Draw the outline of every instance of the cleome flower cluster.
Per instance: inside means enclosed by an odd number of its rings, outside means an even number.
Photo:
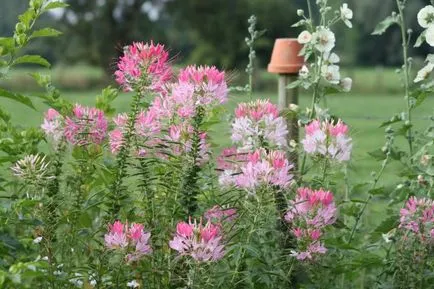
[[[204,226],[201,219],[198,224],[197,220],[190,221],[188,223],[184,222],[179,222],[176,227],[176,232],[174,237],[169,243],[170,248],[177,251],[182,256],[189,256],[198,262],[218,261],[225,255],[224,246],[221,241],[222,241],[221,226],[214,224],[208,221]]]
[[[336,219],[336,208],[332,192],[321,190],[313,190],[309,188],[299,188],[295,200],[290,200],[290,207],[285,215],[285,219],[291,226],[293,234],[297,240],[297,250],[293,250],[291,254],[299,260],[312,260],[320,254],[325,254],[327,250],[321,241],[321,238],[326,227],[334,223]]]
[[[431,244],[434,240],[434,201],[430,199],[426,198],[421,198],[411,197],[407,202],[400,212],[400,221],[399,228],[406,233],[406,238],[413,236],[417,238],[421,243],[427,244]]]
[[[151,235],[150,233],[144,230],[144,226],[140,224],[134,223],[129,226],[119,221],[115,221],[112,225],[109,226],[109,231],[104,237],[105,241],[105,245],[108,249],[113,250],[117,250],[125,254],[125,260],[129,263],[138,261],[145,256],[152,253],[152,249],[149,244],[149,240]]]
[[[352,148],[352,140],[348,135],[348,126],[346,125],[340,120],[335,123],[331,120],[322,121],[318,120],[314,120],[305,127],[305,137],[302,141],[303,147],[306,153],[313,155],[319,155],[333,159],[339,162],[347,161],[350,159]]]
[[[231,138],[233,142],[238,148],[238,152],[249,152],[256,149],[266,147],[272,149],[284,149],[287,145],[286,137],[288,133],[286,121],[283,117],[280,117],[277,107],[268,100],[257,100],[256,102],[244,103],[239,104],[235,111],[235,120],[232,125],[232,134]]]

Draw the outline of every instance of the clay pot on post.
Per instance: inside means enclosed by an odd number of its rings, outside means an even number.
[[[268,66],[268,72],[279,75],[278,86],[278,106],[280,110],[287,109],[291,103],[298,105],[298,88],[291,89],[287,89],[288,84],[296,80],[297,80],[298,74],[304,63],[304,59],[299,54],[302,48],[302,45],[298,43],[297,39],[287,38],[278,38],[275,42],[270,62]],[[291,140],[298,142],[299,136],[299,132],[296,118],[288,120],[288,139],[287,137],[288,145]],[[297,169],[298,160],[298,156],[295,152],[288,155],[290,160],[294,164],[294,168]]]

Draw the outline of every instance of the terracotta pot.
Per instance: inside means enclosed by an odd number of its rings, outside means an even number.
[[[268,66],[268,72],[272,73],[281,74],[297,74],[303,65],[304,61],[303,57],[298,56],[298,55],[302,48],[302,45],[298,43],[297,39],[285,38],[278,38],[275,42],[270,62]]]

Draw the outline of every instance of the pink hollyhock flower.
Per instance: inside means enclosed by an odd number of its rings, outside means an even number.
[[[173,239],[169,242],[169,246],[174,250],[178,251],[179,255],[188,256],[199,262],[219,261],[224,255],[224,246],[221,242],[222,238],[221,230],[219,225],[215,225],[208,221],[204,227],[201,221],[198,225],[195,219],[192,224],[191,220],[188,224],[184,222],[178,223],[177,227],[177,231]]]
[[[234,220],[237,216],[237,210],[233,208],[228,209],[224,209],[217,205],[205,212],[204,217],[208,220],[216,222],[229,221],[230,221]]]
[[[305,127],[305,137],[302,141],[303,146],[306,153],[314,155],[318,155],[331,158],[339,162],[347,161],[350,159],[352,148],[352,139],[348,135],[348,126],[346,125],[340,120],[335,124],[329,120],[322,122],[318,120],[313,120],[310,124]]]
[[[64,120],[62,116],[55,110],[51,108],[45,113],[45,117],[43,123],[41,127],[45,134],[48,140],[52,142],[53,146],[56,147],[60,143],[63,138],[64,126]]]
[[[83,107],[77,104],[76,104],[73,110],[72,116],[66,118],[64,132],[65,137],[71,144],[76,145],[101,144],[104,140],[106,135],[108,124],[103,111],[95,108]]]
[[[169,55],[163,45],[151,43],[145,43],[136,42],[129,46],[125,47],[123,56],[120,57],[117,66],[118,70],[115,72],[116,80],[124,89],[126,91],[148,89],[159,92],[163,90],[163,86],[172,78],[172,70],[169,64]]]
[[[128,246],[128,240],[126,232],[126,226],[119,221],[116,221],[114,224],[109,226],[109,233],[105,234],[105,244],[109,249],[113,249],[124,248]]]
[[[407,202],[404,208],[400,212],[400,222],[399,227],[401,230],[409,232],[410,234],[419,238],[423,243],[428,241],[433,243],[434,239],[432,234],[434,227],[434,201],[430,199],[426,198],[421,198],[419,199],[413,196]]]
[[[239,151],[248,152],[259,148],[278,149],[286,147],[287,143],[286,139],[288,132],[286,122],[283,117],[279,117],[278,110],[276,106],[267,100],[259,100],[254,102],[239,104],[235,112],[236,118],[232,125],[232,134],[231,138],[233,143],[237,145]]]
[[[336,207],[333,200],[333,195],[331,192],[322,190],[313,190],[309,188],[299,188],[295,200],[290,201],[290,208],[285,215],[285,220],[293,226],[292,233],[297,237],[297,251],[292,252],[292,256],[296,257],[299,260],[312,260],[317,254],[326,254],[326,249],[320,241],[323,234],[323,230],[329,225],[333,224],[336,219]]]

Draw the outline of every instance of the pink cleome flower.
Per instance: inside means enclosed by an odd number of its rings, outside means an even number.
[[[248,152],[259,148],[280,149],[287,146],[287,140],[286,140],[288,132],[286,122],[284,118],[279,116],[278,107],[266,100],[259,100],[252,102],[239,104],[235,112],[236,117],[232,125],[232,134],[231,138],[233,143],[237,145],[240,152]]]
[[[321,122],[318,120],[313,120],[310,124],[305,127],[305,138],[302,142],[305,152],[309,154],[327,157],[337,160],[339,162],[347,161],[350,159],[352,148],[352,139],[348,135],[348,126],[343,123],[342,120],[338,120],[336,124],[329,120]]]
[[[430,199],[426,198],[421,198],[419,199],[413,196],[407,202],[404,208],[401,209],[400,214],[401,215],[399,228],[404,231],[406,231],[415,236],[419,238],[420,241],[424,243],[429,242],[429,243],[434,242],[434,201]]]
[[[239,188],[244,189],[252,193],[260,186],[277,186],[282,188],[286,188],[291,185],[293,177],[290,171],[293,167],[286,158],[285,152],[279,151],[272,151],[268,152],[264,149],[260,149],[248,154],[246,162],[242,162],[238,165],[234,164],[233,168],[226,169],[219,177],[219,183],[224,186],[229,186],[234,185]]]
[[[189,256],[199,262],[219,261],[224,255],[224,245],[220,242],[222,241],[221,226],[217,224],[215,225],[208,221],[204,227],[201,220],[198,225],[196,219],[192,223],[190,219],[190,223],[182,222],[178,223],[176,233],[173,239],[169,242],[169,246],[174,250],[178,251],[181,256]]]
[[[210,209],[205,212],[204,217],[208,220],[212,221],[212,222],[233,221],[236,217],[237,219],[237,210],[234,208],[224,209],[217,205]]]
[[[127,224],[124,225],[121,221],[117,221],[109,227],[109,232],[105,236],[105,244],[108,249],[118,250],[121,249],[125,249],[127,253],[125,257],[128,264],[139,260],[144,256],[152,253],[152,249],[149,244],[150,233],[145,231],[142,224],[133,223],[129,228]]]
[[[126,91],[131,91],[135,89],[140,89],[144,88],[153,90],[158,92],[162,90],[165,83],[171,79],[172,75],[172,70],[169,64],[169,54],[165,49],[164,45],[151,43],[136,42],[131,45],[124,48],[124,54],[120,58],[117,65],[118,70],[115,72],[116,80],[124,89]]]
[[[64,135],[64,120],[63,116],[58,113],[55,109],[50,108],[45,114],[44,122],[41,126],[42,129],[49,140],[52,141],[54,146],[58,145],[62,139]]]
[[[80,105],[76,104],[73,110],[72,116],[66,118],[64,132],[65,137],[67,141],[74,145],[101,144],[104,140],[106,135],[108,124],[103,111],[95,108],[83,107]]]
[[[292,225],[292,232],[297,240],[297,250],[293,250],[291,254],[299,260],[313,260],[317,254],[325,254],[327,250],[321,242],[321,238],[323,234],[323,230],[328,226],[334,223],[336,219],[336,207],[333,198],[332,192],[321,190],[313,190],[309,188],[299,188],[297,194],[296,199],[290,202],[290,207],[285,216],[285,220]]]

